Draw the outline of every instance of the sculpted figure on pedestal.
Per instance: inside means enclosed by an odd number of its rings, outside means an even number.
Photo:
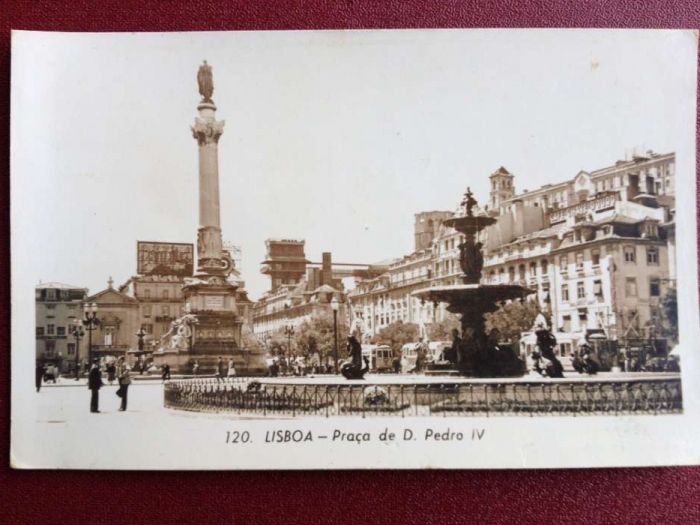
[[[202,102],[212,103],[213,102],[211,98],[213,94],[213,80],[212,69],[210,65],[208,65],[205,59],[203,63],[199,68],[197,78],[199,88],[199,92],[202,96]]]
[[[467,240],[459,245],[460,253],[460,265],[462,270],[467,277],[475,278],[475,282],[478,282],[483,266],[483,256],[481,252],[482,243],[478,242],[476,244]]]

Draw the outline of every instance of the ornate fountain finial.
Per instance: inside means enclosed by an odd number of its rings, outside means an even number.
[[[214,90],[213,84],[212,67],[208,65],[206,60],[204,60],[198,71],[197,78],[199,88],[199,92],[202,96],[202,102],[209,103],[213,103],[211,98]]]
[[[461,203],[465,210],[467,217],[473,217],[473,212],[472,208],[477,204],[477,202],[472,193],[469,187],[468,188],[464,195],[464,198]]]

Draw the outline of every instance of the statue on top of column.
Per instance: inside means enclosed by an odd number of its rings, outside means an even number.
[[[473,208],[476,206],[477,202],[472,193],[469,187],[468,187],[461,204],[465,211],[467,217],[473,217]]]
[[[205,59],[203,63],[199,68],[197,78],[199,88],[199,92],[202,96],[202,102],[214,103],[211,98],[214,90],[213,83],[212,68]]]

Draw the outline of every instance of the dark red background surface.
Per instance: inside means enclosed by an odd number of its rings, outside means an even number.
[[[405,521],[429,523],[478,522],[520,523],[551,522],[700,523],[700,468],[619,469],[564,471],[488,471],[172,473],[50,472],[11,471],[8,466],[9,442],[9,307],[3,307],[0,314],[0,427],[0,521],[8,523],[100,522],[141,523],[164,522],[227,522],[231,523],[352,521],[356,523]],[[441,27],[621,27],[700,28],[700,4],[695,1],[578,1],[542,1],[512,2],[498,1],[444,2],[396,1],[289,1],[211,2],[69,1],[25,0],[0,3],[0,208],[3,256],[0,260],[0,297],[3,305],[9,305],[9,113],[10,29],[81,31],[149,31]]]

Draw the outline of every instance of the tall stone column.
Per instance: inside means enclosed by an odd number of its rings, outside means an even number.
[[[153,356],[158,364],[168,363],[181,373],[191,373],[193,361],[198,362],[202,372],[211,373],[217,370],[218,360],[231,361],[240,375],[261,375],[266,373],[267,367],[262,353],[252,351],[241,346],[242,327],[244,320],[239,314],[237,303],[237,284],[227,280],[232,268],[223,260],[218,167],[218,142],[223,132],[224,122],[216,120],[216,106],[212,99],[213,89],[212,68],[205,62],[199,68],[197,79],[202,98],[197,107],[198,114],[191,129],[198,146],[199,170],[199,224],[197,238],[197,270],[193,279],[186,279],[182,289],[186,307],[185,315],[173,322],[168,344]]]
[[[222,252],[222,237],[220,225],[219,187],[218,166],[218,141],[223,133],[224,121],[217,121],[215,117],[216,107],[213,102],[202,102],[198,105],[199,116],[192,127],[193,136],[197,140],[199,148],[199,224],[197,244],[198,254],[197,273],[209,275],[220,275],[223,269]]]

